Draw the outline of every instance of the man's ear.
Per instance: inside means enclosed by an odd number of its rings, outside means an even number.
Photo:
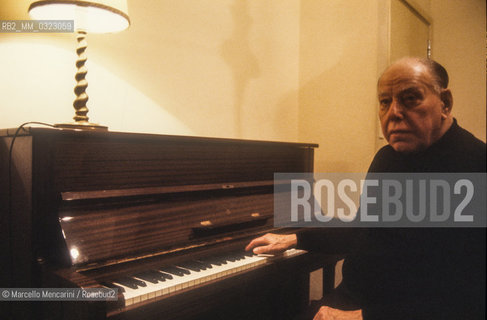
[[[449,115],[452,109],[453,105],[453,99],[452,94],[450,89],[444,89],[441,91],[440,98],[443,103],[443,109],[442,111],[446,114],[444,115]]]

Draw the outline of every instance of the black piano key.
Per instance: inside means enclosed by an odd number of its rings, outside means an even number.
[[[238,253],[237,254],[240,260],[244,260],[247,256],[247,252],[243,251]]]
[[[144,281],[129,277],[121,277],[123,278],[116,279],[115,282],[116,282],[132,289],[136,289],[139,287],[145,287],[147,286],[145,282]]]
[[[239,259],[245,259],[245,252],[243,251],[239,252],[234,253],[238,256]]]
[[[144,281],[145,283],[145,281],[156,284],[157,282],[158,284],[158,280],[155,280],[154,278],[146,276],[146,275],[137,274],[133,276]]]
[[[170,274],[178,276],[183,276],[186,274],[190,274],[190,272],[188,270],[176,267],[177,266],[167,266],[159,269],[161,271]]]
[[[150,273],[157,279],[161,281],[165,281],[167,279],[172,279],[172,276],[168,274],[160,272],[156,270],[150,270]]]
[[[233,262],[241,260],[244,258],[241,254],[237,253],[232,253],[228,255],[227,260],[231,262]]]
[[[114,281],[118,283],[119,283],[124,286],[128,287],[132,289],[136,289],[138,288],[137,284],[136,284],[128,279],[118,279]]]
[[[232,262],[246,259],[247,257],[251,257],[256,255],[251,252],[243,251],[239,251],[235,252],[229,252],[220,256],[221,258],[226,260],[228,261],[232,261]]]
[[[204,259],[199,259],[195,261],[202,264],[201,265],[205,266],[206,269],[210,269],[213,268],[212,264],[213,263],[208,260]],[[204,268],[203,270],[205,270]]]
[[[217,262],[221,263],[222,264],[227,264],[227,262],[226,258],[222,257],[218,257],[216,258],[215,258]]]
[[[213,265],[220,266],[224,264],[228,264],[227,263],[224,259],[214,259],[209,262],[213,264]]]
[[[145,282],[141,280],[137,279],[130,278],[134,281],[135,281],[136,284],[141,287],[145,287],[147,286]]]
[[[199,261],[207,264],[207,267],[208,265],[210,269],[212,266],[213,265],[220,266],[225,263],[226,264],[226,262],[224,262],[222,258],[211,257],[213,258],[208,258],[197,260]]]
[[[165,281],[165,279],[162,275],[159,277],[155,274],[149,271],[145,271],[147,272],[143,272],[135,274],[133,276],[142,280],[150,282],[154,284],[157,284],[159,281]],[[161,279],[162,277],[162,280]]]
[[[226,257],[219,255],[218,256],[214,256],[202,259],[201,260],[205,262],[207,262],[211,264],[219,266],[223,264],[227,264],[227,262]]]
[[[113,283],[109,282],[103,282],[99,283],[106,287],[108,288],[117,289],[118,289],[119,294],[120,293],[124,293],[125,291],[126,290],[122,287]]]
[[[201,270],[205,270],[211,268],[211,265],[207,266],[209,265],[205,263],[198,260],[193,260],[195,261],[192,261],[195,265],[196,266],[200,268]]]
[[[192,271],[199,272],[202,270],[198,264],[197,264],[193,261],[185,261],[187,262],[179,263],[177,266],[188,269]]]
[[[190,264],[192,266],[201,270],[205,270],[208,269],[206,265],[203,263],[197,260],[194,260],[190,261],[184,262]]]
[[[174,278],[173,277],[171,274],[164,272],[158,272],[164,279],[165,282],[165,278],[166,279],[170,280]]]

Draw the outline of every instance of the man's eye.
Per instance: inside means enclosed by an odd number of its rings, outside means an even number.
[[[409,94],[411,95],[406,95],[402,97],[401,98],[402,103],[407,107],[412,107],[418,104],[418,102],[419,98],[415,95]]]
[[[383,110],[388,109],[391,103],[391,100],[389,99],[381,99],[380,101],[379,99],[380,107]]]

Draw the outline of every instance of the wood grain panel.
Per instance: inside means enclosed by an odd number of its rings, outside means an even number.
[[[236,189],[207,192],[192,192],[146,197],[104,199],[93,201],[65,201],[58,212],[67,247],[75,256],[71,255],[72,264],[83,264],[150,253],[170,250],[172,248],[188,247],[201,242],[216,241],[222,238],[230,239],[235,233],[248,232],[273,227],[273,201],[272,186],[258,190],[252,189]],[[213,228],[223,230],[215,234],[208,232],[194,232],[203,227],[202,222],[210,222]],[[238,228],[242,223],[244,228]],[[252,221],[258,222],[252,225]]]

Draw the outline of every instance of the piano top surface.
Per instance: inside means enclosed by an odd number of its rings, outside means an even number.
[[[299,147],[319,148],[319,144],[314,143],[293,142],[247,139],[225,138],[217,137],[189,136],[183,135],[158,134],[150,133],[140,133],[113,131],[79,130],[56,128],[34,127],[24,127],[19,131],[18,135],[60,135],[97,138],[108,137],[116,139],[151,139],[170,142],[171,141],[202,143],[222,143],[243,144],[260,145],[264,144],[273,145],[285,145]],[[18,128],[8,128],[6,129],[0,129],[0,137],[5,136],[13,136],[16,132]]]

